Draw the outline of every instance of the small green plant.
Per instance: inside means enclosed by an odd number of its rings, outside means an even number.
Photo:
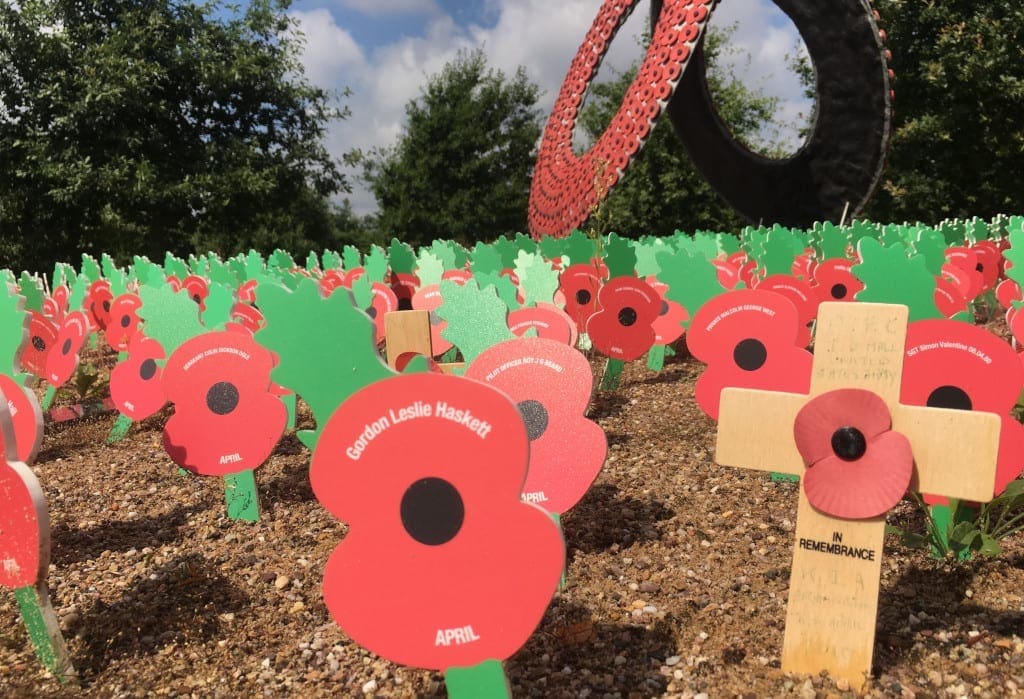
[[[925,532],[913,532],[887,524],[886,532],[900,536],[901,543],[912,548],[931,548],[939,557],[946,558],[951,556],[961,560],[967,559],[974,553],[990,556],[998,556],[1002,551],[1001,540],[1024,530],[1024,478],[1012,481],[1003,492],[988,503],[977,505],[951,499],[949,505],[949,517],[936,517],[931,507],[925,503],[919,494],[912,494],[913,499],[924,515]]]

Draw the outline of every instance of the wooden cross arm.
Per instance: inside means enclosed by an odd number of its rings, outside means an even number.
[[[898,405],[893,415],[893,430],[905,435],[910,441],[915,462],[914,479],[910,487],[910,491],[987,503],[993,497],[1001,424],[1000,416],[992,413]]]
[[[807,403],[808,395],[726,387],[720,395],[719,419],[716,448],[716,462],[722,465],[795,475],[802,475],[805,466],[794,441],[793,428],[797,413]]]

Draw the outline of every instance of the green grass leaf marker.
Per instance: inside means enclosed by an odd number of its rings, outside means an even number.
[[[590,263],[592,259],[596,254],[596,246],[595,241],[579,229],[575,229],[565,240],[564,254],[569,257],[569,264],[583,264]]]
[[[1003,252],[1003,257],[1013,265],[1006,272],[1006,276],[1016,282],[1024,289],[1024,226],[1021,227],[1011,226],[1008,237],[1011,247]]]
[[[634,276],[636,271],[637,255],[630,240],[611,233],[604,248],[604,260],[609,272],[609,279],[621,276]]]
[[[43,289],[41,280],[27,272],[22,272],[21,276],[18,283],[18,292],[24,299],[24,309],[29,310],[42,311],[43,299]]]
[[[393,238],[388,249],[388,260],[391,270],[396,273],[409,274],[413,273],[416,265],[416,259],[412,247],[407,244],[400,241],[396,238]]]
[[[325,264],[324,269],[336,269],[340,268],[349,271],[358,267],[362,266],[362,254],[357,248],[351,245],[344,246],[340,260],[340,265],[335,264],[328,266],[329,259],[325,256],[324,261]],[[337,263],[337,257],[335,254],[329,261],[333,263]]]
[[[436,310],[437,315],[449,323],[442,333],[443,337],[458,347],[466,364],[470,364],[481,352],[495,344],[515,337],[507,325],[508,307],[498,296],[493,286],[482,290],[473,278],[462,286],[447,280],[441,282],[442,305]]]
[[[499,298],[505,305],[508,310],[517,310],[520,306],[518,299],[516,286],[509,277],[496,272],[484,272],[478,274],[474,277],[481,289],[494,288]]]
[[[486,244],[482,242],[478,242],[473,249],[471,261],[471,269],[474,275],[478,277],[490,274],[499,274],[503,268],[503,264],[500,253],[491,245]]]
[[[946,262],[945,253],[946,245],[944,237],[935,229],[922,227],[912,235],[912,242],[914,250],[924,258],[926,267],[933,276],[941,274],[942,267]]]
[[[681,251],[659,253],[656,257],[661,269],[658,275],[659,280],[669,285],[666,295],[669,299],[677,302],[687,310],[689,317],[683,324],[688,328],[690,320],[707,301],[727,291],[718,280],[717,270],[711,262],[701,256]]]
[[[523,291],[524,301],[524,306],[530,306],[540,303],[552,303],[555,294],[559,285],[559,273],[540,254],[520,250],[516,259],[514,269]]]
[[[422,248],[419,253],[417,260],[416,273],[420,281],[421,288],[440,283],[445,269],[444,263],[441,258],[426,248]]]
[[[857,301],[879,303],[900,304],[909,307],[909,321],[944,317],[936,306],[934,298],[936,283],[935,279],[928,269],[925,258],[919,255],[909,257],[902,244],[885,248],[878,240],[865,237],[857,245],[862,263],[852,266],[852,273],[865,284],[865,288],[857,295]]]
[[[383,362],[375,346],[373,321],[354,305],[347,293],[335,293],[324,299],[315,280],[302,279],[294,291],[275,286],[259,286],[256,291],[258,304],[266,319],[266,327],[256,333],[256,341],[279,356],[279,363],[271,374],[275,382],[295,392],[309,405],[317,425],[316,431],[300,431],[297,435],[304,445],[313,450],[325,423],[337,407],[351,394],[372,382],[395,375]]]

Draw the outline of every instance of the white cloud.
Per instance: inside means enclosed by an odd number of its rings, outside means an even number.
[[[548,114],[572,59],[601,6],[601,0],[481,0],[496,19],[494,26],[460,27],[444,12],[431,14],[418,37],[399,37],[365,55],[347,29],[337,24],[325,8],[296,13],[308,38],[303,60],[310,80],[326,88],[351,88],[352,94],[346,101],[352,116],[332,129],[328,143],[336,157],[353,148],[365,150],[393,144],[403,128],[405,104],[418,97],[427,77],[437,73],[462,50],[483,46],[491,66],[511,77],[519,65],[524,67],[530,80],[540,85],[543,94],[538,105],[544,115]],[[736,65],[737,74],[784,100],[779,113],[789,115],[800,111],[792,101],[800,98],[794,79],[788,77],[781,57],[792,50],[797,32],[776,31],[770,12],[778,12],[770,0],[735,0],[720,6],[713,21],[721,27],[742,19],[733,41],[752,57],[750,66]],[[611,44],[598,79],[610,78],[609,68],[621,69],[643,57],[635,38],[644,31],[650,4],[642,1]],[[437,5],[433,0],[343,0],[343,5],[369,13],[426,13]],[[367,213],[377,208],[372,195],[353,180],[352,206],[357,213]],[[779,68],[765,75],[765,66],[775,66]]]
[[[442,11],[434,0],[341,0],[340,5],[368,16],[379,16],[403,14],[436,14]]]

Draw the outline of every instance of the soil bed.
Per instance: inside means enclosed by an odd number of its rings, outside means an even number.
[[[180,476],[160,446],[164,414],[133,428],[123,443],[105,445],[113,414],[49,426],[35,469],[49,500],[52,526],[51,594],[87,697],[445,696],[442,675],[395,666],[354,645],[329,618],[319,590],[324,563],[347,530],[314,499],[307,480],[308,452],[289,434],[257,475],[264,511],[258,525],[229,521],[224,513],[222,480]],[[638,361],[626,366],[620,390],[596,395],[590,413],[606,430],[610,446],[608,464],[584,500],[564,518],[569,582],[552,603],[537,633],[505,666],[514,696],[557,697],[834,697],[853,695],[827,677],[788,676],[779,669],[798,485],[772,482],[767,475],[718,466],[713,462],[715,424],[696,408],[692,386],[703,366],[682,354],[655,376]],[[1005,542],[1002,556],[954,565],[902,547],[894,536],[886,539],[873,675],[866,692],[874,696],[1015,696],[1024,691],[1024,544],[1020,536]],[[18,616],[13,593],[0,590],[0,697],[69,695],[37,664]],[[915,510],[905,500],[890,517],[894,524],[920,526]]]

